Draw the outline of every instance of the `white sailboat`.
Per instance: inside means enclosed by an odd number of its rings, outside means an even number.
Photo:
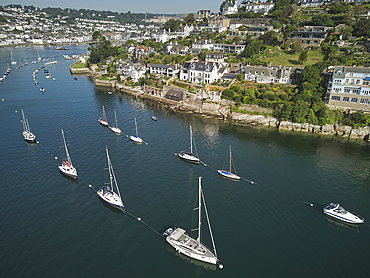
[[[135,127],[136,135],[134,135],[130,136],[130,139],[135,142],[138,143],[142,143],[143,141],[139,136],[138,138],[138,133],[137,126],[136,117],[134,118],[135,122]]]
[[[232,161],[232,157],[231,148],[231,144],[230,147],[230,151],[229,156],[230,160],[228,161],[230,161],[229,166],[230,164],[229,171],[225,170],[217,170],[219,174],[225,177],[232,179],[238,180],[241,178],[237,175],[232,173],[231,171],[232,165],[231,167]]]
[[[108,126],[107,117],[105,111],[104,106],[102,106],[102,112],[103,110],[102,114],[102,118],[99,118],[98,121],[99,121],[101,125],[106,126]]]
[[[211,228],[207,210],[203,193],[201,185],[201,177],[199,177],[198,207],[193,210],[198,210],[198,228],[191,230],[194,231],[198,230],[198,235],[197,240],[189,236],[184,229],[180,228],[170,228],[166,230],[163,234],[165,236],[166,240],[176,251],[185,255],[191,258],[215,265],[218,261],[216,249]],[[202,199],[203,201],[204,207],[209,229],[213,247],[213,252],[208,249],[201,241],[201,230],[202,226],[201,217],[201,210]],[[219,266],[222,268],[222,265]]]
[[[199,158],[193,155],[193,143],[192,132],[192,128],[190,124],[190,153],[189,153],[182,151],[178,154],[178,157],[187,161],[194,163],[198,163],[200,162]]]
[[[11,53],[11,64],[13,65],[17,64],[17,61],[14,60],[12,50]]]
[[[98,196],[104,201],[110,205],[123,211],[124,211],[124,207],[118,186],[110,159],[107,147],[106,148],[106,152],[107,156],[108,166],[110,180],[107,186],[104,186],[100,188],[97,192]]]
[[[42,60],[42,58],[40,56],[39,51],[37,51],[38,55],[38,62],[41,62]]]
[[[63,128],[61,131],[62,133],[64,144],[65,149],[67,158],[67,161],[63,161],[62,163],[63,164],[58,166],[59,170],[64,174],[75,179],[77,179],[77,172],[76,168],[72,165],[72,161],[69,154],[65,138]]]
[[[117,121],[116,110],[114,110],[115,118],[115,125],[116,123],[115,127],[108,127],[110,128],[112,132],[119,134],[121,134],[121,131],[118,127]]]
[[[22,119],[23,127],[23,135],[25,140],[30,143],[36,143],[36,136],[31,132],[27,118],[25,118],[24,113],[22,108],[22,113],[23,121]]]

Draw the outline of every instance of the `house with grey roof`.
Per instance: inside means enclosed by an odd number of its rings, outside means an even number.
[[[139,78],[144,77],[145,77],[146,69],[147,68],[143,65],[139,63],[125,62],[126,63],[121,63],[116,65],[116,73],[122,75],[123,78],[127,78],[129,77],[135,82],[137,82]]]
[[[325,39],[328,35],[332,27],[320,26],[301,26],[303,27],[298,27],[297,31],[291,33],[291,38],[287,39],[287,43],[292,43],[295,41],[299,41],[301,42],[303,46],[320,46],[321,42],[325,40]]]
[[[167,76],[173,76],[179,73],[180,69],[177,65],[173,65],[155,64],[151,64],[149,68],[150,74],[160,75]]]
[[[206,54],[206,59],[205,57],[206,62],[216,62],[223,63],[224,61],[224,54],[219,52],[211,52]]]
[[[370,111],[370,68],[358,67],[334,66],[328,86],[327,97],[327,102],[330,107],[335,108],[339,108],[349,110],[357,110]]]
[[[273,66],[269,67],[259,66],[254,66],[246,65],[244,69],[243,68],[244,74],[244,79],[248,81],[254,81],[258,83],[264,83],[285,84],[291,84],[291,68],[283,66]]]
[[[233,14],[237,12],[238,10],[237,1],[229,0],[231,1],[226,2],[223,7],[222,11],[222,15]]]
[[[180,71],[180,80],[186,80],[190,82],[201,83],[206,84],[210,84],[220,79],[223,75],[223,74],[228,72],[228,68],[223,68],[221,63],[217,62],[207,62],[203,61],[195,62],[186,62]]]

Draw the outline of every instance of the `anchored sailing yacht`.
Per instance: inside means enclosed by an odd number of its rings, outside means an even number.
[[[190,124],[190,153],[189,153],[182,151],[178,154],[178,157],[187,161],[194,163],[198,163],[200,162],[199,158],[193,155],[192,145],[193,141],[192,134],[192,128]]]
[[[99,118],[98,121],[99,121],[101,125],[106,126],[108,126],[107,117],[105,112],[104,105],[102,107],[102,112],[103,110],[102,114],[102,118]]]
[[[62,133],[64,144],[65,149],[67,158],[67,161],[63,161],[62,165],[57,166],[62,173],[75,179],[77,179],[77,172],[76,168],[72,165],[72,163],[68,150],[65,138],[63,128],[61,131]]]
[[[108,150],[106,146],[106,150],[108,165],[109,174],[110,180],[108,184],[110,185],[101,187],[97,192],[98,196],[104,201],[110,205],[123,211],[124,210],[124,206],[121,197],[120,193],[113,169],[108,152]]]
[[[110,128],[112,132],[119,134],[121,134],[121,131],[118,127],[117,121],[116,110],[114,110],[115,116],[115,122],[116,126],[114,127],[108,127]]]
[[[198,235],[197,239],[194,239],[188,235],[184,229],[180,228],[170,228],[166,230],[163,234],[166,238],[166,240],[176,251],[185,255],[191,258],[199,260],[207,263],[216,264],[218,261],[216,249],[209,220],[202,189],[201,184],[201,177],[199,177],[199,187],[198,208],[195,208],[194,210],[198,209],[199,214],[198,217],[198,228],[193,230],[198,230]],[[204,206],[205,210],[209,229],[213,247],[213,252],[208,249],[201,241],[201,209],[202,199]]]
[[[23,126],[23,135],[25,140],[30,143],[36,143],[36,136],[31,132],[27,118],[25,118],[24,113],[22,108],[22,112],[23,122],[22,120]]]
[[[141,138],[139,136],[138,138],[138,133],[137,126],[136,117],[134,118],[135,122],[135,127],[136,135],[134,135],[130,136],[130,139],[135,142],[137,143],[141,143],[143,142]]]
[[[230,166],[229,171],[225,170],[218,170],[218,173],[223,176],[231,179],[239,180],[241,178],[238,175],[234,174],[231,172],[232,157],[231,148],[231,144],[230,147],[230,155],[229,153],[230,161]]]

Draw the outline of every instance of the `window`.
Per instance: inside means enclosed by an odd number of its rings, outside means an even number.
[[[262,70],[261,75],[264,75],[264,71],[263,72]]]
[[[344,89],[344,93],[350,93],[350,89]]]
[[[360,90],[358,89],[353,89],[352,93],[357,94],[359,94]]]
[[[360,79],[356,80],[356,84],[360,84],[360,80],[358,80]]]
[[[338,96],[333,96],[332,95],[331,100],[336,101],[340,101],[340,97]]]
[[[343,102],[349,102],[349,97],[343,97]]]
[[[369,81],[365,81],[364,80],[363,85],[369,85]]]
[[[358,98],[357,100],[357,98],[352,98],[351,101],[351,103],[357,103]]]
[[[369,99],[361,99],[360,102],[362,104],[369,104],[370,103]]]

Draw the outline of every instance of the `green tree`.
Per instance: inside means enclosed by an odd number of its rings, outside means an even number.
[[[92,40],[94,41],[100,38],[101,36],[100,32],[99,31],[95,31],[92,35]]]
[[[179,20],[177,20],[171,19],[167,21],[164,25],[164,27],[166,30],[177,31],[177,30],[181,24],[182,22]]]
[[[207,51],[203,49],[203,51],[202,49],[198,55],[198,59],[202,61],[205,61],[206,56],[207,52]]]
[[[193,24],[195,22],[195,18],[193,13],[189,13],[185,19],[184,20],[185,23],[189,24]]]
[[[366,20],[361,20],[359,21],[355,24],[353,34],[358,37],[364,36],[365,37],[369,38],[370,36],[370,19],[364,19]]]
[[[298,60],[300,64],[303,64],[303,62],[306,62],[308,58],[308,50],[305,50],[301,52],[299,56],[299,59]]]
[[[302,50],[302,45],[301,41],[295,41],[290,45],[291,51],[292,53],[296,54]]]
[[[343,39],[347,40],[351,35],[352,37],[352,33],[354,29],[353,30],[352,26],[347,26],[343,27],[340,31],[341,35],[342,35]]]

